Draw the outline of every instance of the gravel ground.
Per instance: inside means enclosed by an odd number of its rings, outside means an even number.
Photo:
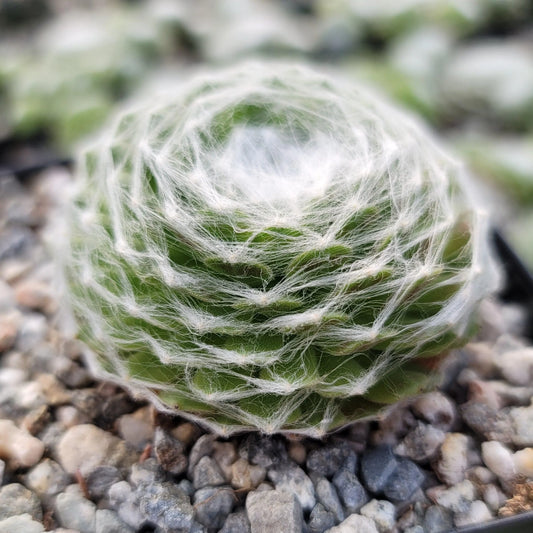
[[[354,424],[322,441],[246,434],[228,439],[218,438],[182,418],[163,416],[112,384],[94,381],[82,362],[77,341],[61,337],[56,327],[60,303],[52,287],[53,267],[42,241],[56,204],[71,177],[62,169],[51,169],[23,185],[13,179],[0,179],[0,533],[35,533],[43,531],[92,533],[149,532],[300,533],[444,532],[533,509],[533,348],[519,337],[520,310],[488,301],[483,308],[483,324],[478,339],[449,357],[446,382],[439,391],[427,393],[407,404],[399,405],[379,422]]]

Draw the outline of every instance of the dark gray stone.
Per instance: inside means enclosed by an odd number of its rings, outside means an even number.
[[[275,532],[292,533],[302,533],[303,527],[302,509],[296,497],[292,494],[276,490],[268,490],[266,491],[258,491],[249,493],[246,500],[246,511],[253,533],[271,533]]]
[[[376,493],[382,492],[389,478],[397,468],[398,462],[392,451],[391,447],[387,446],[381,446],[376,448],[370,449],[364,452],[361,461],[361,472],[363,481],[365,485],[371,492]]]
[[[104,497],[111,486],[121,480],[122,478],[120,471],[115,467],[111,466],[100,466],[95,468],[89,473],[85,479],[89,494],[92,498],[96,500]]]
[[[426,533],[447,533],[453,529],[453,517],[451,512],[437,505],[433,505],[428,507],[425,513],[423,523],[423,528]]]
[[[218,529],[222,527],[228,515],[231,511],[235,502],[232,488],[227,486],[221,487],[206,487],[196,491],[194,498],[194,507],[196,511],[195,517],[197,521],[210,529]]]
[[[221,485],[225,483],[224,477],[218,465],[215,460],[208,456],[203,456],[194,468],[193,477],[193,484],[195,489],[200,489],[211,485],[212,487]]]
[[[304,511],[309,511],[315,506],[316,502],[315,492],[313,484],[311,480],[303,470],[294,463],[283,463],[268,470],[267,475],[270,480],[275,484],[276,489],[292,493],[297,497],[301,506]]]
[[[344,442],[338,442],[310,451],[307,457],[306,464],[308,470],[316,472],[326,477],[331,477],[344,466],[346,469],[351,470],[355,473],[357,462],[357,458],[355,454],[348,444]]]
[[[23,514],[29,514],[35,521],[41,521],[43,516],[40,500],[37,495],[20,484],[16,483],[12,483],[4,486],[0,490],[0,521],[10,517]]]
[[[138,500],[139,510],[146,519],[156,525],[162,528],[175,529],[185,529],[190,528],[193,520],[194,510],[190,502],[189,497],[183,490],[173,483],[169,482],[162,482],[164,483],[144,486],[138,492]]]
[[[341,469],[333,478],[333,484],[337,490],[340,499],[349,514],[357,512],[368,500],[368,496],[366,490],[359,481],[355,474],[345,469]]]
[[[389,477],[383,489],[384,495],[389,499],[396,502],[407,501],[423,483],[425,476],[422,470],[413,462],[406,458],[398,458],[397,467],[393,474]]]
[[[251,528],[250,523],[244,511],[239,511],[228,515],[221,530],[220,529],[219,533],[251,533]]]
[[[318,501],[329,511],[333,514],[337,523],[342,522],[345,518],[341,503],[335,488],[327,479],[323,478],[316,479],[315,488]]]
[[[277,465],[288,461],[288,455],[284,441],[280,437],[263,435],[252,433],[247,438],[241,445],[239,449],[239,456],[246,459],[251,463],[267,468],[273,465]]]
[[[182,442],[169,435],[161,428],[157,427],[154,433],[154,453],[161,466],[165,470],[177,476],[187,470],[188,460],[185,454],[185,448]]]
[[[317,503],[311,512],[308,522],[308,526],[310,533],[322,533],[336,524],[335,518],[333,514],[324,507],[321,503]]]

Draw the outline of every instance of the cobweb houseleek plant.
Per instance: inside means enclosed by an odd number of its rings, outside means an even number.
[[[80,157],[76,189],[70,211],[68,243],[64,246],[63,264],[71,305],[92,366],[101,376],[125,386],[140,397],[149,398],[159,409],[175,411],[222,434],[251,429],[317,435],[375,414],[391,404],[435,384],[435,365],[449,349],[466,343],[479,301],[494,287],[494,272],[487,248],[485,220],[466,195],[463,171],[418,125],[399,111],[359,87],[296,65],[248,63],[213,74],[200,76],[166,95],[124,111]]]

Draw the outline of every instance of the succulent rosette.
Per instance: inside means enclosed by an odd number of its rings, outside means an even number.
[[[124,111],[80,157],[63,263],[71,305],[92,366],[99,374],[154,402],[159,409],[175,411],[222,434],[251,429],[318,436],[353,421],[375,415],[389,405],[435,384],[437,364],[450,349],[464,344],[471,333],[478,302],[494,288],[495,277],[486,237],[486,217],[476,209],[465,190],[466,180],[460,165],[442,151],[427,132],[405,115],[360,87],[298,65],[247,63],[212,74],[200,76],[170,92]]]

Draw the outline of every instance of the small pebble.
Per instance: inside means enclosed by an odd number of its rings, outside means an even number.
[[[45,340],[48,332],[48,328],[45,316],[38,313],[28,313],[23,315],[18,329],[18,333],[15,344],[16,349],[23,353],[27,353]]]
[[[4,314],[0,315],[0,353],[6,352],[13,347],[15,340],[17,336],[19,317],[18,313],[12,313],[8,314]]]
[[[176,439],[182,442],[186,446],[190,445],[200,437],[201,431],[199,427],[191,422],[184,422],[171,430],[171,435]]]
[[[27,432],[19,429],[15,425],[11,420],[4,419],[0,421],[0,458],[6,460],[10,468],[15,469],[21,467],[26,468],[35,465],[41,458],[44,452],[45,446],[40,440],[34,437]]]
[[[508,497],[502,492],[500,488],[493,484],[483,485],[480,490],[484,500],[488,507],[491,511],[496,512],[502,507],[503,507]]]
[[[350,455],[355,459],[356,458],[355,454],[346,443],[335,443],[310,451],[307,457],[306,464],[308,470],[316,472],[326,477],[331,477],[341,468]],[[355,469],[356,463],[353,468]]]
[[[243,510],[238,512],[230,513],[227,517],[222,528],[220,529],[218,533],[251,533],[250,523],[245,512]]]
[[[91,498],[97,500],[104,497],[111,486],[120,481],[122,477],[119,470],[116,467],[108,465],[103,465],[92,469],[85,479],[88,491]]]
[[[45,530],[43,525],[40,521],[36,521],[28,514],[20,514],[22,515],[13,516],[0,521],[0,533],[43,533]]]
[[[506,446],[499,442],[495,441],[482,442],[481,447],[482,459],[485,464],[494,474],[503,480],[508,480],[513,478],[516,473],[515,465],[512,453]]]
[[[214,459],[208,456],[203,456],[194,468],[193,479],[193,484],[195,489],[200,489],[204,487],[210,486],[214,487],[225,483],[225,479],[218,465]]]
[[[533,446],[533,404],[527,407],[520,407],[512,408],[509,413],[513,429],[512,436],[512,442],[519,447]]]
[[[42,498],[52,496],[64,491],[71,481],[70,477],[58,463],[50,459],[46,458],[31,469],[26,476],[25,481],[27,487],[34,491]]]
[[[138,455],[126,446],[125,442],[109,433],[91,424],[82,424],[68,429],[62,437],[57,448],[57,460],[67,472],[73,475],[79,470],[83,476],[87,476],[95,467],[107,465],[123,469],[127,468],[137,461]]]
[[[29,279],[17,283],[15,287],[15,297],[19,305],[32,310],[40,311],[46,314],[53,314],[57,309],[57,303],[53,295],[53,292],[50,285],[37,280]]]
[[[94,503],[76,494],[65,492],[58,495],[55,502],[55,513],[59,523],[64,527],[73,529],[83,533],[94,533],[95,529],[96,513],[96,507]]]
[[[494,517],[484,501],[479,500],[474,500],[471,504],[468,510],[455,514],[454,522],[456,527],[465,527],[470,525],[482,523],[490,520]]]
[[[126,414],[119,417],[116,422],[117,431],[120,437],[130,444],[134,448],[141,452],[152,439],[154,433],[150,407],[146,406],[137,410],[131,414]]]
[[[396,511],[394,504],[393,505],[390,501],[373,499],[360,509],[360,514],[373,520],[377,527],[380,533],[389,533],[393,530],[395,525]]]
[[[137,463],[133,464],[130,471],[129,480],[135,487],[139,488],[143,485],[148,485],[163,481],[165,480],[165,473],[155,458],[150,457],[141,463]]]
[[[314,486],[311,480],[303,470],[295,464],[285,463],[269,469],[267,473],[268,478],[274,483],[276,490],[288,492],[295,495],[304,511],[309,511],[316,505],[316,500]]]
[[[422,463],[434,458],[437,454],[441,445],[445,439],[446,434],[440,429],[419,421],[415,427],[404,438],[396,447],[394,451],[397,455],[408,457],[417,462]]]
[[[240,458],[231,465],[231,485],[238,489],[245,489],[249,490],[255,488],[265,479],[266,473],[266,469],[257,465],[251,465],[245,459]]]
[[[334,515],[324,507],[321,503],[317,503],[311,511],[308,522],[308,528],[311,533],[322,533],[326,530],[334,526],[336,522]]]
[[[241,445],[239,448],[239,455],[247,460],[251,463],[267,468],[271,466],[286,462],[288,460],[288,456],[284,441],[281,438],[251,433]]]
[[[396,502],[408,501],[421,486],[425,478],[423,471],[411,460],[404,458],[399,458],[397,462],[397,468],[387,480],[383,488],[383,494],[390,500]]]
[[[288,452],[289,458],[299,465],[303,465],[306,461],[307,455],[307,451],[304,445],[300,442],[296,441],[291,441],[288,446]]]
[[[19,483],[11,483],[0,488],[0,521],[13,516],[24,514],[29,514],[35,520],[42,520],[43,515],[40,501],[36,494],[29,490]]]
[[[185,454],[185,448],[183,444],[180,440],[176,439],[167,433],[162,428],[156,427],[154,435],[154,453],[162,468],[167,471],[177,476],[187,470],[188,460]]]
[[[326,510],[330,511],[333,515],[337,523],[343,521],[345,517],[343,509],[336,490],[332,483],[331,483],[325,478],[321,477],[316,480],[315,485],[315,489],[318,501],[324,506]]]
[[[135,530],[122,521],[116,512],[106,509],[99,509],[96,511],[95,526],[95,533],[134,533]]]
[[[497,360],[497,366],[504,378],[513,385],[526,386],[531,384],[533,380],[533,347],[509,351],[503,354]]]
[[[340,500],[349,514],[358,511],[369,499],[366,491],[362,484],[359,481],[355,474],[345,469],[341,469],[333,478],[332,482],[336,489]]]
[[[215,460],[220,468],[227,482],[230,482],[233,474],[232,469],[232,465],[238,458],[237,452],[235,446],[232,442],[225,442],[215,441],[213,444],[213,452],[212,456]]]
[[[513,454],[513,460],[516,472],[519,474],[528,478],[533,478],[533,448],[528,447],[521,450],[519,450]]]
[[[440,458],[436,466],[438,474],[442,481],[449,485],[456,484],[465,479],[465,472],[468,465],[468,453],[469,441],[466,435],[459,433],[447,433],[440,449]]]
[[[373,493],[380,493],[383,489],[388,479],[396,469],[398,465],[397,459],[389,446],[376,447],[378,448],[368,449],[363,455],[361,461],[361,469],[362,477],[366,487]]]
[[[212,529],[218,529],[222,527],[227,517],[231,511],[235,502],[233,491],[230,487],[225,486],[221,487],[205,487],[195,492],[194,499],[195,519],[201,524]]]
[[[191,527],[193,518],[194,510],[187,495],[175,484],[171,482],[164,482],[151,485],[143,485],[138,495],[138,506],[140,512],[146,520],[164,529],[187,529]]]
[[[122,520],[131,527],[135,528],[140,528],[146,522],[145,518],[140,512],[136,494],[133,490],[130,484],[126,481],[121,481],[112,485],[108,490],[108,497],[110,505],[115,509]]]
[[[461,411],[463,419],[470,428],[487,440],[496,440],[505,443],[510,443],[513,439],[513,430],[512,423],[509,418],[505,414],[482,403],[472,402],[467,402],[461,406]]]
[[[477,492],[473,483],[469,480],[465,480],[449,488],[439,487],[435,487],[426,491],[428,497],[443,507],[457,513],[466,511],[470,506],[471,502],[475,500],[477,496]]]
[[[433,505],[428,507],[424,515],[423,523],[424,531],[428,533],[449,533],[453,528],[453,517],[450,511],[437,505]]]
[[[422,395],[415,399],[411,405],[411,408],[415,415],[431,425],[444,431],[449,431],[454,424],[457,418],[457,414],[454,402],[450,398],[440,391],[434,391]]]
[[[325,533],[380,533],[372,519],[358,514],[352,514],[340,524],[325,531]]]
[[[274,532],[293,533],[302,533],[303,525],[302,509],[296,497],[292,494],[286,492],[275,490],[270,491],[250,492],[246,499],[246,511],[251,527],[252,533],[270,533]]]
[[[187,476],[192,480],[194,469],[199,461],[203,456],[210,455],[213,453],[214,443],[216,436],[208,433],[200,436],[191,449],[188,458]],[[157,429],[156,431],[156,437],[157,435]]]

